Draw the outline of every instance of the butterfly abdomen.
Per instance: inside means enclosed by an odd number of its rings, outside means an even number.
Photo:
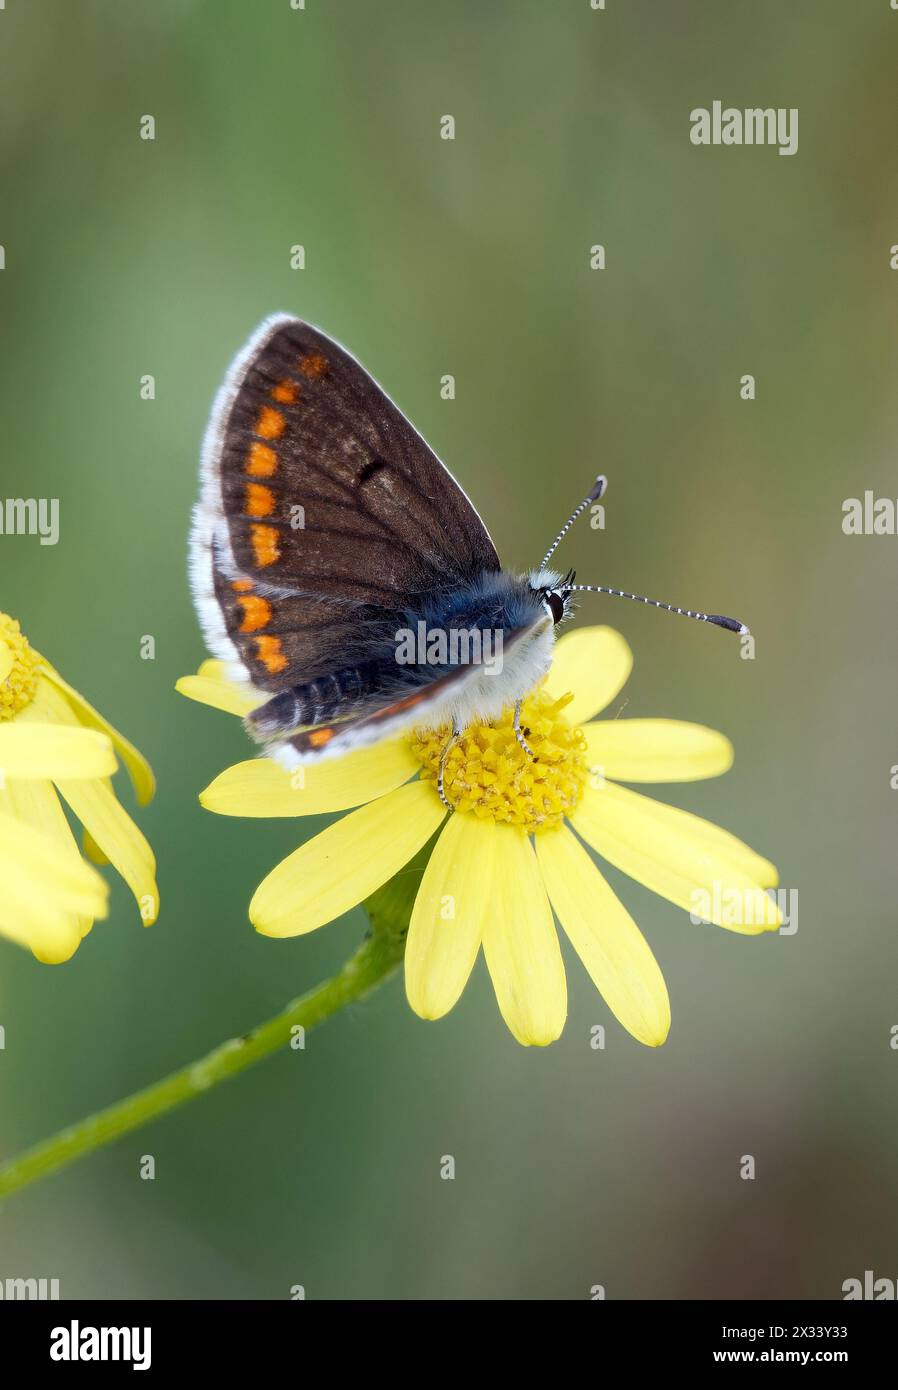
[[[335,671],[277,694],[249,716],[246,722],[251,733],[260,738],[269,738],[301,726],[325,723],[339,715],[350,714],[367,703],[379,690],[383,677],[383,663],[377,659]]]

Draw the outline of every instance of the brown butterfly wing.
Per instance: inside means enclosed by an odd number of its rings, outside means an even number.
[[[426,685],[384,702],[377,709],[355,716],[294,730],[280,744],[287,754],[286,762],[290,765],[342,754],[380,739],[394,736],[417,723],[433,725],[437,710],[444,716],[437,722],[450,721],[448,700],[477,673],[477,668],[459,666],[435,678]],[[506,658],[514,647],[547,625],[546,617],[541,615],[527,627],[509,629],[505,632],[503,650]]]
[[[255,682],[265,689],[287,688],[364,657],[366,638],[433,589],[455,585],[500,567],[496,551],[480,518],[453,478],[398,409],[351,355],[317,330],[299,320],[281,317],[264,323],[236,361],[216,402],[204,447],[204,487],[194,532],[194,571],[206,589],[197,595],[203,617],[203,597],[211,597],[217,610],[206,631],[220,615],[226,637]]]

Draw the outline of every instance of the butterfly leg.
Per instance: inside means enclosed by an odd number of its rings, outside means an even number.
[[[444,776],[447,759],[450,751],[461,732],[457,719],[453,718],[452,734],[445,746],[441,755],[437,783],[437,790],[440,799],[445,808],[451,811],[455,809],[445,795],[444,786]]]
[[[516,738],[520,746],[526,755],[533,761],[537,761],[536,756],[525,739],[525,732],[529,734],[530,730],[523,731],[521,725],[521,707],[522,703],[519,699],[514,706],[514,720],[513,725]]]

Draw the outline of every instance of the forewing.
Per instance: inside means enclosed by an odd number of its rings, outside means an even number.
[[[255,682],[268,689],[281,689],[364,655],[366,637],[436,588],[454,585],[500,566],[495,549],[471,502],[413,427],[354,358],[325,335],[299,320],[280,316],[264,323],[235,361],[215,404],[204,444],[202,497],[195,522],[192,565],[197,598],[209,641],[219,655],[238,656]]]

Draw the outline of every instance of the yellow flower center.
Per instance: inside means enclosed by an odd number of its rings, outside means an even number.
[[[528,833],[554,828],[576,807],[589,773],[584,732],[565,718],[563,710],[573,697],[569,694],[557,699],[538,689],[523,702],[521,717],[522,734],[535,757],[529,758],[515,736],[512,709],[507,710],[495,723],[469,725],[449,748],[444,771],[444,795],[457,812],[524,827]],[[450,727],[434,730],[416,730],[410,737],[411,748],[422,765],[421,780],[437,782],[442,755],[451,736]]]
[[[20,630],[19,622],[0,611],[0,720],[10,720],[28,704],[34,695],[37,679],[36,672],[40,659]]]

